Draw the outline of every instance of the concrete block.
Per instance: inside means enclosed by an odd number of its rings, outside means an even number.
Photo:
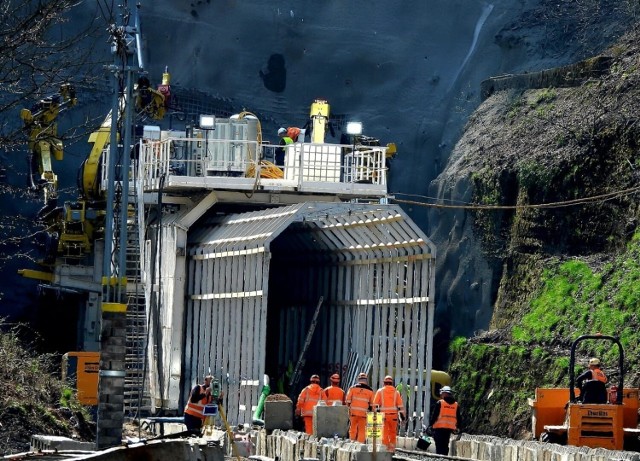
[[[255,438],[253,438],[248,434],[234,434],[234,443],[237,450],[237,454],[241,457],[247,458],[255,454],[256,448]]]
[[[417,438],[409,437],[402,437],[398,436],[397,439],[396,443],[396,447],[401,449],[410,450],[414,451],[417,450],[417,444],[418,440]]]
[[[74,440],[69,438],[60,436],[38,435],[32,435],[30,443],[31,451],[50,450],[55,450],[59,451],[64,450],[91,451],[95,451],[96,449],[95,443],[91,442],[86,442]]]
[[[313,429],[313,435],[318,438],[325,437],[333,437],[336,435],[341,438],[347,438],[348,434],[349,420],[348,407],[344,406],[325,406],[319,405],[314,408]]]
[[[275,429],[288,430],[293,429],[293,402],[289,400],[273,401],[266,400],[264,406],[264,417],[265,429],[270,431]]]
[[[355,461],[392,461],[393,453],[389,452],[383,447],[378,447],[374,456],[371,445],[363,445],[361,449],[355,451],[353,459]]]

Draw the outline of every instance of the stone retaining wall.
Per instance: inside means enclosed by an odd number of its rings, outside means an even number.
[[[604,74],[610,67],[613,61],[613,57],[603,56],[599,56],[570,65],[536,72],[523,74],[499,76],[489,78],[481,83],[481,96],[483,100],[489,97],[495,92],[508,89],[529,89],[559,87],[568,87],[579,86],[590,78],[595,78]]]

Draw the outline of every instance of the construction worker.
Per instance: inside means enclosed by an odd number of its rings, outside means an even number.
[[[287,137],[291,138],[294,142],[298,142],[298,138],[301,132],[301,129],[297,127],[291,126],[293,127],[284,128],[280,128],[278,131],[279,137],[282,130],[283,130]]]
[[[386,375],[383,381],[383,387],[377,390],[375,394],[373,403],[378,412],[384,413],[384,420],[382,434],[382,442],[390,452],[395,450],[398,427],[398,420],[404,420],[406,416],[403,401],[401,395],[393,385],[393,377]]]
[[[326,395],[326,405],[330,406],[337,405],[345,405],[345,392],[340,386],[340,377],[337,373],[330,376],[330,386],[326,387],[324,391]]]
[[[320,384],[320,379],[318,375],[315,374],[310,377],[310,384],[302,390],[297,400],[295,414],[302,417],[304,422],[305,430],[307,434],[313,435],[313,410],[320,400],[326,400],[326,395]]]
[[[430,418],[430,425],[426,432],[433,436],[436,447],[436,453],[442,455],[448,455],[449,449],[449,440],[452,433],[458,433],[461,420],[460,407],[453,396],[452,389],[448,386],[443,386],[440,390],[441,399],[436,402]]]
[[[278,131],[278,136],[280,137],[279,146],[275,152],[275,163],[277,167],[283,168],[285,163],[285,152],[286,146],[294,143],[294,141],[291,137],[287,135],[287,130],[284,128],[280,128]]]
[[[580,390],[581,399],[583,403],[606,403],[607,398],[606,393],[606,384],[608,380],[605,374],[601,368],[601,364],[599,358],[591,358],[589,361],[589,368],[576,378],[576,385]]]
[[[349,408],[349,415],[350,419],[349,434],[350,439],[357,441],[361,443],[365,443],[366,437],[366,422],[367,412],[371,409],[373,404],[374,392],[368,384],[368,377],[366,373],[359,373],[357,380],[357,384],[349,388],[346,397],[346,404]]]
[[[196,384],[191,391],[184,410],[184,423],[188,431],[197,432],[201,430],[205,417],[203,414],[204,406],[211,402],[211,390],[210,386],[214,376],[209,375],[205,377],[203,384]]]

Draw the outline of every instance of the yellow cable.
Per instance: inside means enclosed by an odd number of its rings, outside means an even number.
[[[267,161],[263,160],[259,162],[260,166],[260,177],[268,179],[283,179],[284,175],[283,171],[274,164]],[[246,173],[246,177],[256,177],[255,163],[251,163],[248,168]]]

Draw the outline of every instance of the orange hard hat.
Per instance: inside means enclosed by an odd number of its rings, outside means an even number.
[[[331,382],[338,383],[336,382],[340,382],[340,376],[337,374],[332,374],[330,378]]]
[[[386,375],[388,376],[385,376],[383,381],[385,384],[388,383],[392,384],[393,383],[393,379],[390,375]]]
[[[368,375],[365,373],[360,373],[358,376],[358,380],[366,380],[364,381],[368,380]]]
[[[319,375],[315,374],[311,376],[310,381],[312,383],[319,383],[320,381]]]

